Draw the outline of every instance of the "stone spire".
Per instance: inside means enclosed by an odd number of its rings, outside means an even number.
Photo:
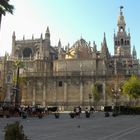
[[[137,53],[135,49],[135,46],[133,46],[133,48],[132,55],[134,59],[137,59]]]
[[[107,57],[109,53],[108,50],[107,44],[106,41],[106,36],[104,32],[104,36],[103,41],[101,44],[101,53],[105,56]]]
[[[46,33],[50,33],[48,25],[47,28]]]
[[[103,44],[106,48],[107,46],[106,39],[106,35],[104,31],[104,33]]]
[[[25,35],[23,35],[23,40],[25,40]]]
[[[13,40],[17,39],[16,38],[15,32],[14,30],[12,37]]]
[[[14,56],[14,50],[16,41],[16,37],[15,32],[14,30],[12,37],[12,56]]]
[[[43,36],[41,32],[40,39],[43,39]]]
[[[60,40],[59,38],[58,47],[58,53],[61,54],[61,49],[62,45]]]
[[[60,40],[59,38],[58,47],[58,59],[61,60],[63,59],[63,54],[62,45]]]
[[[32,34],[32,40],[34,40],[34,34]]]
[[[108,50],[107,49],[106,36],[104,32],[104,36],[103,41],[101,44],[101,52],[104,53]]]
[[[94,40],[93,43],[93,52],[96,52],[97,50],[97,46]]]
[[[51,43],[50,38],[50,31],[48,26],[45,34],[45,38],[46,46],[49,47],[50,47],[50,43],[51,45],[50,41]]]
[[[47,28],[45,35],[45,39],[50,39],[50,33],[48,25]]]

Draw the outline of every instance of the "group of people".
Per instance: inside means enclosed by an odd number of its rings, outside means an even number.
[[[58,107],[48,107],[42,108],[44,107],[30,106],[1,106],[0,109],[0,117],[5,116],[12,116],[10,117],[14,116],[12,117],[17,116],[17,117],[20,116],[18,117],[27,116],[33,117],[36,116],[40,116],[47,115],[51,114],[51,112],[57,113],[55,112],[59,113],[58,109],[59,111]],[[80,107],[82,106],[76,106],[72,112],[72,114],[73,114],[75,118],[80,118],[81,113],[83,113],[84,112],[86,116],[89,116],[94,113],[94,108],[93,106],[82,108]]]
[[[27,114],[25,115],[31,116],[35,116],[42,113],[47,113],[44,111],[47,111],[43,108],[36,107],[30,106],[14,106],[10,105],[12,106],[1,106],[0,109],[0,117],[5,116],[9,116],[13,117],[11,116],[15,117],[13,116],[19,117],[17,116],[22,117],[20,116]]]
[[[85,110],[85,115],[88,116],[89,116],[94,113],[94,107],[92,106],[88,107],[86,107]],[[80,118],[80,113],[81,115],[82,110],[80,106],[76,106],[78,107],[74,107],[74,111],[75,115],[76,118]]]

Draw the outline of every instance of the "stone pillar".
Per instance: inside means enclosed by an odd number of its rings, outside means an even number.
[[[94,100],[94,81],[92,77],[91,85],[90,89],[91,87],[91,92],[90,90],[92,98],[91,101],[93,106]]]
[[[83,83],[80,79],[80,104],[84,103],[83,102]]]
[[[117,72],[117,63],[115,58],[114,63],[114,73],[116,76]]]
[[[54,99],[53,97],[55,104],[57,101],[57,96],[56,87],[57,83],[58,82],[54,81],[53,87]]]
[[[6,92],[6,98],[5,96],[4,102],[11,102],[11,86],[8,84],[6,88],[7,88],[7,92],[6,90],[7,94]]]
[[[35,91],[36,93],[35,86],[35,82],[33,82],[33,96],[32,105],[35,105],[35,98],[36,94]]]
[[[65,80],[64,85],[64,103],[67,103],[67,84]]]
[[[105,60],[103,60],[103,73],[101,74],[105,75],[106,73],[106,71]]]
[[[105,82],[104,80],[102,85],[103,89],[103,97],[104,105],[106,105],[106,97],[105,86]]]
[[[46,104],[46,89],[45,82],[44,80],[43,89],[43,105],[45,108]]]

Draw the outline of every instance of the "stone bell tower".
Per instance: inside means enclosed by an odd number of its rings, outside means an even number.
[[[131,36],[130,38],[130,33],[127,33],[125,29],[126,24],[125,21],[123,14],[123,10],[122,12],[123,6],[120,6],[120,15],[118,17],[118,24],[117,22],[118,30],[116,35],[114,32],[114,55],[119,56],[127,57],[131,56],[131,46],[130,42]]]

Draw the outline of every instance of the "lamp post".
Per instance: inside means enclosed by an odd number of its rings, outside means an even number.
[[[89,104],[91,110],[91,102],[92,96],[89,92],[88,96],[89,94]]]
[[[115,115],[119,115],[117,114],[121,111],[120,110],[118,103],[118,100],[120,96],[121,89],[120,88],[118,89],[112,89],[112,91],[115,101],[115,105],[114,110],[113,110]]]
[[[2,97],[2,87],[0,85],[0,105],[1,107]]]

